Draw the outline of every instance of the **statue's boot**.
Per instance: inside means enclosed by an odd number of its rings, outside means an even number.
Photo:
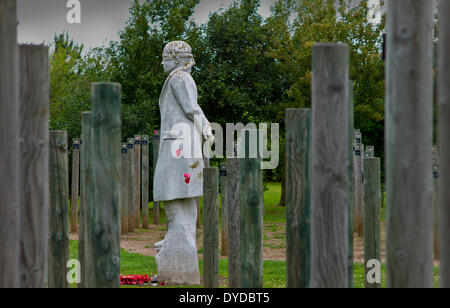
[[[190,198],[186,199],[180,199],[163,203],[168,221],[168,231],[161,246],[156,256],[156,260],[159,280],[172,285],[200,285],[200,280],[196,240],[196,227],[197,211],[195,198]]]

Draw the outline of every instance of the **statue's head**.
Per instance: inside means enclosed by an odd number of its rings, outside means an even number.
[[[185,67],[187,72],[195,63],[192,52],[191,46],[185,42],[181,41],[172,41],[165,46],[163,52],[163,59],[162,64],[166,73],[168,73],[175,69],[179,67]]]

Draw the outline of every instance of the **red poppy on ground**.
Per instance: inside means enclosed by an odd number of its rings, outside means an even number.
[[[143,285],[151,282],[152,280],[152,278],[147,275],[130,275],[126,276],[122,275],[120,277],[120,284],[125,285]]]

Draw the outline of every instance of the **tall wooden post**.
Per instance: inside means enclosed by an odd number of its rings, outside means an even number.
[[[148,195],[149,191],[149,149],[148,136],[144,135],[142,138],[141,151],[142,149],[142,182],[141,180],[142,188],[142,226],[145,230],[149,228],[149,199]]]
[[[229,247],[228,256],[228,288],[241,288],[241,241],[240,237],[241,219],[241,212],[240,183],[240,175],[239,158],[227,158],[227,191],[228,213],[228,228],[229,232],[228,243]]]
[[[364,163],[364,240],[365,280],[365,288],[380,288],[382,284],[370,284],[366,278],[370,269],[366,267],[370,260],[378,260],[381,264],[381,201],[380,178],[380,158],[365,158]]]
[[[344,288],[348,286],[348,237],[347,233],[349,194],[348,183],[350,179],[348,170],[350,143],[348,130],[349,116],[349,50],[347,44],[321,43],[313,46],[312,115],[312,188],[311,196],[312,206],[312,248],[311,287],[330,288]]]
[[[121,200],[120,195],[120,172],[121,168],[120,151],[121,127],[121,85],[116,83],[96,83],[91,86],[92,114],[92,132],[91,145],[92,181],[90,199],[90,205],[88,213],[88,248],[89,258],[87,276],[87,287],[92,288],[116,288],[120,287],[120,215]]]
[[[385,117],[386,145],[385,149],[386,165],[387,242],[387,267],[388,287],[433,287],[433,274],[432,195],[432,179],[430,175],[432,139],[432,67],[433,63],[432,40],[432,0],[398,0],[390,1],[387,19],[387,54],[386,77],[387,91]]]
[[[158,158],[160,140],[159,131],[155,130],[154,132],[153,147],[153,175],[155,174],[156,167]],[[155,201],[153,203],[153,224],[158,225],[159,223],[160,203],[161,202]],[[154,184],[157,179],[154,179],[154,175],[153,178],[152,176]]]
[[[0,110],[0,142],[3,146],[0,150],[0,182],[5,184],[0,186],[0,224],[1,228],[0,237],[0,287],[4,288],[20,286],[19,268],[20,264],[20,208],[19,201],[20,197],[19,190],[20,184],[19,179],[20,155],[18,155],[20,149],[19,142],[20,127],[19,123],[19,93],[18,88],[19,84],[19,55],[17,41],[17,0],[2,0],[0,7]]]
[[[134,164],[135,172],[134,176],[135,204],[135,227],[140,229],[141,223],[141,135],[136,135],[134,139],[135,141],[134,153],[135,157]]]
[[[21,141],[20,152],[20,182],[21,198],[20,202],[21,222],[21,240],[20,275],[22,288],[45,288],[47,269],[48,229],[49,223],[49,133],[48,123],[49,115],[49,67],[48,46],[20,45],[20,51],[20,101],[20,137]]]
[[[450,116],[450,21],[448,17],[450,13],[450,0],[441,0],[439,9],[440,13],[440,32],[439,63],[438,91],[439,109],[439,150],[440,156],[446,158],[450,157],[450,124],[448,120]],[[440,243],[440,265],[441,287],[446,288],[450,288],[450,191],[442,188],[439,192],[439,227],[440,233],[439,237]],[[442,159],[440,163],[440,168],[439,187],[450,187],[450,159]]]
[[[374,152],[375,150],[373,146],[366,146],[364,153],[364,157],[367,158],[373,158],[374,156]]]
[[[79,186],[80,164],[80,140],[77,138],[73,139],[72,162],[72,184],[70,204],[71,204],[71,233],[78,233],[78,204]]]
[[[245,131],[245,158],[240,159],[240,200],[241,226],[240,231],[241,237],[241,282],[243,288],[263,288],[263,266],[262,255],[263,233],[263,209],[261,199],[262,190],[261,183],[262,179],[261,158],[249,158],[250,148],[251,141],[249,140],[251,135],[249,131]]]
[[[359,237],[363,237],[363,215],[364,211],[363,206],[364,197],[363,194],[363,168],[364,146],[362,143],[362,136],[359,130],[355,130],[355,137],[354,166],[354,175],[353,179],[354,191],[354,224],[355,232]]]
[[[227,190],[227,176],[226,163],[222,163],[220,170],[221,192],[221,256],[228,256],[228,213]]]
[[[92,185],[91,152],[90,142],[92,131],[91,112],[83,112],[81,116],[82,128],[82,137],[80,141],[81,148],[80,155],[80,202],[79,233],[78,256],[81,266],[81,281],[78,287],[81,288],[86,288],[87,284],[87,273],[86,275],[88,264],[87,239],[88,229],[87,231],[87,218],[88,211],[90,207],[90,188]]]
[[[128,179],[128,232],[134,232],[135,228],[135,193],[134,186],[135,180],[134,182],[135,172],[134,163],[135,159],[134,150],[134,138],[128,138],[127,146],[128,154],[127,153],[128,159],[128,172],[129,170]]]
[[[68,150],[67,131],[50,131],[50,163],[49,167],[50,177],[50,208],[49,223],[48,278],[48,288],[65,288],[68,286],[66,276],[66,266],[69,256],[69,193]]]
[[[204,194],[204,218],[203,223],[204,225],[203,240],[204,253],[203,288],[219,288],[219,278],[218,274],[219,270],[219,253],[218,249],[219,243],[219,202],[218,198],[219,190],[218,184],[219,176],[219,168],[203,168],[204,175],[203,188]]]
[[[354,194],[354,145],[351,141],[350,148],[348,153],[349,165],[348,163],[349,190],[348,213],[347,231],[348,235],[348,288],[354,288],[354,258],[353,254],[354,240],[354,201],[355,203]],[[353,81],[349,79],[349,128],[348,132],[349,136],[349,140],[353,140],[354,134],[354,90]]]
[[[432,152],[432,165],[433,171],[432,170],[433,181],[433,200],[432,204],[433,208],[433,226],[434,248],[434,259],[439,261],[439,222],[438,224],[439,216],[439,204],[438,200],[439,192],[439,159],[437,147],[433,145]]]
[[[197,230],[200,229],[201,225],[201,202],[200,197],[196,197],[196,201],[197,215],[197,219],[196,224]]]
[[[128,216],[128,203],[129,199],[128,194],[128,187],[129,173],[128,166],[129,168],[127,143],[122,143],[121,146],[121,235],[127,234],[129,229],[128,224],[129,219]]]
[[[287,109],[286,114],[286,192],[286,213],[287,221],[286,226],[287,244],[286,248],[287,284],[287,288],[308,288],[310,283],[311,251],[311,226],[310,222],[311,216],[311,109]]]

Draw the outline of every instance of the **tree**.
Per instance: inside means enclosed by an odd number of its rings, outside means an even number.
[[[277,43],[271,52],[271,56],[279,61],[282,71],[290,86],[287,91],[287,99],[276,117],[282,120],[285,107],[300,108],[311,108],[312,46],[318,42],[338,42],[347,43],[350,48],[350,79],[354,82],[355,122],[355,127],[361,129],[366,144],[374,145],[379,155],[383,158],[384,138],[384,64],[381,58],[382,33],[384,28],[384,18],[379,25],[374,26],[367,19],[368,14],[367,1],[362,1],[356,5],[352,6],[351,2],[341,0],[337,2],[333,0],[318,1],[312,0],[303,0],[298,2],[280,1],[274,9],[275,14],[269,21],[273,28],[279,30],[272,32]],[[296,15],[292,26],[287,24],[293,9]],[[284,193],[280,205],[284,205]]]
[[[90,110],[90,87],[92,82],[105,81],[109,80],[108,66],[101,49],[94,49],[84,54],[84,46],[76,44],[69,36],[68,33],[65,32],[59,35],[55,35],[53,44],[51,44],[54,49],[50,56],[50,130],[68,130],[69,141],[73,138],[79,138],[81,134],[81,112]]]
[[[120,83],[122,87],[123,115],[123,136],[133,136],[138,133],[148,134],[160,125],[159,102],[159,95],[166,77],[161,64],[162,60],[162,51],[166,43],[172,40],[185,38],[189,27],[187,22],[199,0],[184,1],[180,0],[165,0],[145,1],[141,4],[135,0],[130,9],[131,16],[124,30],[120,32],[120,41],[112,43],[106,51],[111,62],[113,80]]]

